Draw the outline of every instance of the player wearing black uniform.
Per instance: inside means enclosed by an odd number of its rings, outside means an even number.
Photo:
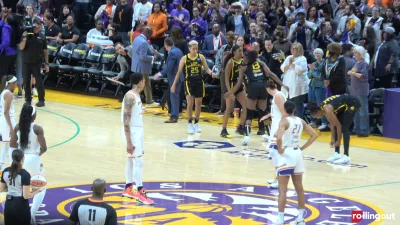
[[[96,179],[93,183],[92,188],[93,194],[90,198],[79,201],[74,205],[73,210],[69,218],[68,225],[74,225],[78,224],[83,225],[117,225],[117,217],[115,209],[111,206],[103,202],[104,193],[106,192],[106,182],[102,179]]]
[[[351,162],[349,155],[350,131],[350,127],[354,119],[355,114],[361,105],[357,97],[350,95],[344,94],[346,95],[335,95],[328,98],[323,101],[320,107],[314,102],[309,103],[308,106],[312,116],[319,119],[325,116],[330,123],[331,135],[331,141],[330,145],[335,148],[335,154],[326,161],[337,164],[346,164]],[[340,156],[340,145],[342,137],[343,133],[344,151],[344,156]]]
[[[177,83],[183,71],[185,74],[185,78],[184,87],[187,103],[188,125],[188,133],[191,134],[201,132],[201,130],[198,123],[200,115],[202,102],[205,93],[205,89],[201,71],[203,66],[206,73],[212,75],[214,79],[216,75],[210,70],[207,64],[205,57],[201,54],[198,53],[198,42],[193,40],[189,42],[189,49],[190,53],[183,57],[180,61],[178,71],[175,78],[174,83],[171,87],[171,92],[175,93]],[[195,123],[193,126],[192,110],[194,101],[195,100]]]
[[[16,148],[12,153],[12,162],[11,166],[5,169],[2,174],[0,186],[0,191],[3,192],[7,187],[8,189],[4,212],[4,225],[29,225],[31,222],[31,214],[28,199],[33,197],[43,189],[38,189],[31,193],[30,190],[30,182],[31,176],[26,170],[22,168],[24,161],[24,152]]]
[[[244,64],[240,69],[238,81],[234,87],[226,94],[227,97],[231,95],[237,91],[241,86],[244,79],[244,74],[246,74],[247,86],[246,85],[247,93],[247,111],[245,131],[246,136],[242,142],[242,145],[247,145],[250,140],[249,134],[250,130],[251,122],[256,111],[256,105],[265,115],[265,112],[267,105],[267,95],[266,86],[267,76],[272,78],[276,83],[286,88],[276,75],[272,73],[265,63],[258,60],[258,53],[255,51],[246,51],[244,58]],[[261,119],[264,115],[261,115],[260,117]]]
[[[226,90],[229,92],[235,86],[238,81],[239,73],[243,61],[242,56],[243,58],[243,48],[238,45],[234,45],[231,51],[224,60],[225,74],[223,74],[225,82],[220,85],[226,85]],[[222,130],[220,136],[224,138],[231,138],[231,136],[226,129],[229,117],[233,110],[235,101],[235,96],[242,107],[242,111],[240,115],[240,123],[237,129],[236,133],[244,133],[244,125],[246,117],[247,112],[246,99],[246,93],[245,95],[243,84],[240,84],[239,89],[233,94],[235,95],[230,95],[226,97],[226,109],[224,113],[223,124]]]

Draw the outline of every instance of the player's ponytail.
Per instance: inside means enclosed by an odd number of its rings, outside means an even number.
[[[10,169],[10,175],[12,180],[14,180],[16,176],[17,176],[19,172],[22,167],[22,163],[21,162],[24,157],[24,155],[23,151],[19,149],[15,149],[12,153],[12,163]]]
[[[20,135],[19,140],[21,149],[23,150],[27,148],[28,146],[29,139],[30,127],[32,122],[32,118],[35,113],[33,113],[34,109],[30,104],[25,103],[22,108],[21,112],[20,117],[18,128]]]

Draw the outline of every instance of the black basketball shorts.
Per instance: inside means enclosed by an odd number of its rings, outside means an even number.
[[[204,83],[202,79],[197,79],[199,80],[186,80],[184,84],[185,95],[188,96],[192,96],[196,98],[200,98],[204,97],[205,93],[205,88]]]
[[[266,88],[266,83],[264,82],[257,82],[253,81],[247,85],[247,96],[249,99],[256,100],[266,100],[268,95]]]

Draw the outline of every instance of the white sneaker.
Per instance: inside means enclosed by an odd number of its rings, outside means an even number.
[[[188,133],[191,134],[195,133],[195,129],[193,124],[192,123],[188,123]]]
[[[344,165],[345,164],[349,164],[351,162],[351,158],[345,155],[342,155],[344,156],[339,159],[333,162],[335,164],[340,164]]]
[[[267,180],[267,182],[268,184],[272,184],[278,181],[276,180],[278,179],[271,179]]]
[[[276,182],[271,184],[269,187],[269,188],[274,189],[278,189],[279,187],[279,183],[277,180]]]
[[[327,159],[328,162],[332,163],[341,158],[343,156],[336,152],[335,152],[333,156]]]
[[[262,140],[265,142],[268,142],[270,138],[270,136],[266,134],[262,136]]]
[[[159,105],[159,103],[153,102],[155,103],[147,104],[146,103],[146,107],[149,108],[158,107]]]
[[[295,220],[290,223],[290,225],[306,225],[305,221],[304,223],[304,218],[302,221],[299,221]]]
[[[318,127],[316,126],[318,125],[314,122],[310,122],[309,125],[310,126],[314,128]]]
[[[194,131],[197,133],[201,133],[201,131],[200,127],[198,123],[195,123],[194,126]]]
[[[36,88],[34,88],[33,91],[33,96],[36,97],[38,96],[38,93]]]
[[[327,128],[327,124],[323,123],[324,124],[320,124],[322,125],[317,128],[318,130],[322,130]]]
[[[241,144],[245,146],[246,145],[250,142],[250,137],[249,136],[245,136]]]

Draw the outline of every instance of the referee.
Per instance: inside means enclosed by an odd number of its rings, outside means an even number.
[[[103,202],[104,193],[106,192],[106,182],[102,179],[97,179],[93,181],[92,190],[93,192],[92,197],[77,202],[74,206],[72,212],[70,216],[68,225],[74,225],[78,224],[83,225],[117,225],[117,217],[115,209],[106,203]]]
[[[43,189],[39,189],[34,192],[30,193],[30,182],[31,176],[25,169],[21,169],[24,162],[24,154],[22,150],[17,149],[12,152],[12,162],[11,166],[5,169],[2,174],[0,186],[0,191],[2,192],[8,188],[8,191],[5,204],[4,215],[4,221],[5,225],[23,225],[30,224],[31,220],[31,215],[30,210],[29,203],[28,199],[33,197]]]
[[[43,57],[45,61],[45,68],[46,72],[49,72],[48,60],[47,41],[45,36],[40,33],[42,25],[42,20],[39,18],[34,18],[33,23],[33,33],[24,32],[22,38],[20,45],[20,50],[23,51],[23,59],[22,74],[24,82],[25,96],[26,102],[31,103],[32,99],[31,80],[31,75],[35,76],[36,82],[36,87],[38,91],[38,95],[39,101],[36,105],[37,107],[41,107],[45,106],[45,95],[44,86],[42,78],[40,71]]]

